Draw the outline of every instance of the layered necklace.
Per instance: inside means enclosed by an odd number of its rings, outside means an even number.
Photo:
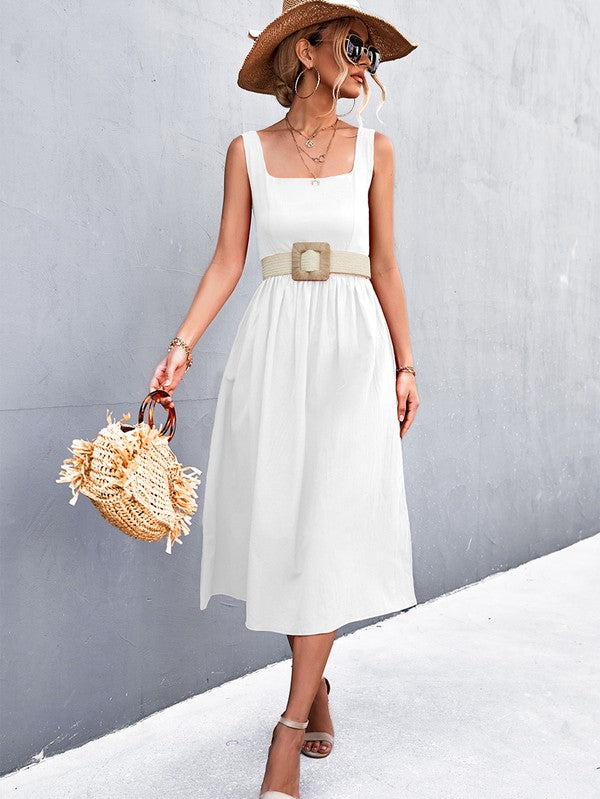
[[[284,118],[293,141],[304,165],[310,173],[313,178],[310,185],[320,185],[319,177],[312,171],[304,161],[304,157],[308,157],[315,163],[323,164],[330,148],[337,129],[339,118],[336,118],[335,122],[331,125],[322,127],[318,127],[307,137],[303,132],[298,130],[292,126],[286,113]],[[304,140],[304,147],[311,148],[315,145],[314,139],[318,133],[329,128],[334,128],[327,146],[325,152],[317,156],[311,156],[302,149],[298,144],[293,132],[299,133]]]

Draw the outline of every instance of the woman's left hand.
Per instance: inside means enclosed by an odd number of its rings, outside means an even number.
[[[398,402],[398,418],[400,422],[400,435],[402,439],[410,427],[420,403],[416,386],[416,377],[409,372],[403,371],[398,373],[396,381],[396,390]]]

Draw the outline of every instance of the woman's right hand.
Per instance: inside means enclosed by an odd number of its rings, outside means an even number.
[[[155,400],[166,408],[170,408],[175,407],[171,398],[172,393],[178,385],[186,371],[187,361],[187,353],[183,347],[176,344],[157,365],[149,385],[149,390],[154,391],[159,389],[163,389],[169,393],[169,397],[159,397]]]

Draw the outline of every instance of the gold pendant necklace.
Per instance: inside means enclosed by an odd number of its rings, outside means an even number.
[[[294,136],[294,130],[286,115],[285,118],[289,130],[302,162],[310,173],[313,178],[310,185],[320,185],[320,180],[308,167],[304,161],[302,156],[306,155],[299,146]],[[333,127],[333,132],[326,149],[325,153],[315,157],[311,157],[312,161],[317,161],[322,164],[325,160],[327,154],[330,148],[337,129],[337,125],[339,121],[337,117],[335,123],[328,127]]]

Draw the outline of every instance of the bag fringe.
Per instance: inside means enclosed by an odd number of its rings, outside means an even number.
[[[178,464],[171,471],[170,479],[171,487],[171,497],[177,521],[170,533],[167,542],[167,553],[171,554],[171,545],[176,542],[182,544],[181,535],[188,535],[190,531],[191,517],[197,510],[197,504],[195,500],[198,496],[195,490],[200,483],[201,470],[193,466],[182,467]]]
[[[87,481],[94,448],[94,441],[88,441],[80,439],[74,439],[69,450],[74,456],[71,458],[67,458],[63,462],[59,478],[54,482],[61,483],[68,483],[72,493],[72,497],[68,504],[75,505],[80,492],[84,488]]]

